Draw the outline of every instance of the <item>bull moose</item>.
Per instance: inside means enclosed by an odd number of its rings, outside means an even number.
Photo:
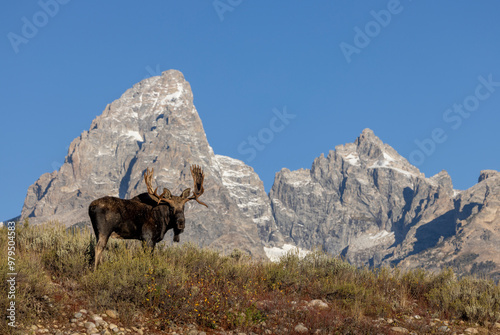
[[[204,192],[203,184],[204,174],[200,166],[192,165],[191,172],[194,182],[194,188],[192,197],[190,188],[185,189],[180,196],[173,196],[168,189],[164,187],[163,194],[157,195],[157,188],[153,190],[152,182],[154,170],[148,168],[144,174],[144,180],[148,191],[128,200],[109,196],[103,197],[93,201],[89,207],[89,214],[97,241],[95,249],[95,261],[94,270],[96,270],[101,260],[102,253],[106,246],[109,237],[142,240],[153,251],[156,244],[161,241],[168,230],[174,229],[174,242],[179,242],[179,235],[185,228],[184,206],[189,200],[194,200],[207,207],[207,205],[198,199]]]

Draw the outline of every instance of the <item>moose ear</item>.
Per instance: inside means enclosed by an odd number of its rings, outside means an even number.
[[[165,199],[170,199],[172,196],[171,192],[166,188],[164,188],[163,191],[164,196],[162,197]]]
[[[184,199],[188,198],[191,192],[191,190],[192,189],[188,188],[184,190],[181,195],[181,198],[185,198]]]

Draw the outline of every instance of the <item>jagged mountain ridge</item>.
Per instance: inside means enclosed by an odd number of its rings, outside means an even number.
[[[186,210],[187,227],[180,239],[230,252],[235,247],[264,258],[264,247],[288,248],[292,245],[311,250],[319,247],[334,255],[341,254],[354,264],[376,266],[388,264],[435,267],[460,264],[465,259],[473,259],[484,268],[487,261],[492,274],[498,271],[498,253],[486,251],[475,254],[471,249],[484,248],[495,251],[493,244],[499,242],[499,179],[497,171],[482,172],[478,185],[462,193],[454,190],[450,176],[444,171],[428,179],[391,147],[383,142],[368,128],[353,142],[338,146],[327,155],[316,158],[310,168],[293,171],[285,169],[278,172],[270,194],[266,194],[261,180],[251,167],[236,159],[215,155],[206,138],[202,123],[194,106],[190,85],[179,71],[169,70],[161,75],[143,80],[105,108],[104,112],[93,121],[89,130],[84,132],[71,143],[65,163],[58,171],[42,175],[28,190],[22,214],[34,224],[57,219],[66,225],[89,224],[87,206],[93,200],[106,194],[128,199],[146,190],[142,176],[147,167],[154,167],[157,185],[170,188],[175,195],[192,184],[189,164],[200,164],[206,172],[204,201],[211,205],[208,210],[194,203],[188,203]],[[464,271],[470,271],[475,263],[463,266]],[[166,243],[171,243],[168,233]]]
[[[326,156],[322,155],[314,160],[311,169],[290,170],[284,169],[277,173],[270,195],[275,221],[286,242],[295,244],[305,249],[320,248],[332,254],[340,254],[354,264],[374,266],[401,264],[407,267],[426,267],[433,270],[446,265],[460,265],[461,269],[469,271],[475,264],[458,264],[471,257],[466,254],[471,252],[471,241],[459,236],[476,236],[481,228],[488,238],[474,244],[478,254],[489,256],[477,257],[477,261],[490,261],[488,274],[499,276],[500,253],[496,252],[500,243],[500,174],[495,171],[486,171],[481,174],[477,185],[466,191],[454,190],[450,176],[445,170],[429,179],[391,147],[383,142],[369,129],[365,129],[355,142],[338,146]],[[440,254],[444,245],[448,246],[446,261],[439,261],[435,254]],[[481,215],[488,217],[490,223],[485,225]],[[424,259],[423,254],[429,255]]]

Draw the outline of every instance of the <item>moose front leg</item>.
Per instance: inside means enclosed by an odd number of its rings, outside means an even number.
[[[183,231],[183,229],[180,229],[174,228],[174,234],[173,241],[175,242],[179,242],[180,240],[180,235]]]
[[[154,237],[154,235],[152,231],[148,230],[144,230],[141,238],[144,251],[146,251],[146,249],[150,250],[151,254],[153,253],[155,246],[156,243],[153,237]]]
[[[150,252],[152,256],[156,243],[150,239],[147,239],[142,241],[142,245],[144,252],[149,251],[151,251]]]

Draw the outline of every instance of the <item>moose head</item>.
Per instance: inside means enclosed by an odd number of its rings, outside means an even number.
[[[199,200],[198,197],[202,195],[204,191],[203,184],[204,178],[204,174],[202,170],[199,166],[195,165],[191,167],[191,172],[194,182],[194,188],[193,195],[190,197],[191,189],[189,188],[185,189],[180,196],[173,196],[170,191],[166,188],[163,189],[163,193],[159,195],[157,193],[158,188],[153,189],[152,182],[154,171],[154,169],[149,170],[149,167],[144,174],[144,180],[147,187],[149,197],[159,206],[162,204],[168,204],[169,208],[168,209],[169,221],[175,224],[174,230],[182,232],[185,227],[184,207],[187,202],[191,200],[195,200],[199,203],[207,207],[207,205]],[[174,242],[179,242],[179,238],[178,234],[174,234]],[[138,200],[137,197],[133,199]]]

